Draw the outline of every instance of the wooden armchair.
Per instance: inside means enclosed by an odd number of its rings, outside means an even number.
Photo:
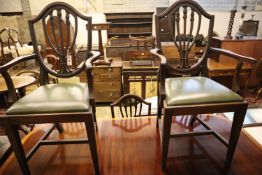
[[[156,32],[157,49],[151,50],[152,53],[162,61],[158,73],[158,117],[160,118],[163,111],[162,142],[162,170],[166,170],[166,165],[169,143],[170,138],[185,136],[194,136],[208,134],[212,134],[228,148],[225,163],[225,168],[230,167],[241,130],[248,104],[237,94],[233,91],[237,89],[238,80],[243,62],[248,62],[252,64],[257,61],[252,58],[243,56],[224,50],[210,47],[210,43],[213,31],[214,20],[214,16],[209,14],[197,3],[191,0],[178,0],[163,12],[155,16]],[[231,90],[212,80],[207,77],[208,70],[207,65],[208,53],[214,52],[232,57],[238,61],[236,68],[232,90]],[[224,113],[222,112],[234,112],[234,116],[229,141],[224,138],[218,133],[214,131],[197,117],[201,114]],[[170,134],[172,119],[175,116],[180,116],[183,115],[193,115],[190,125],[196,120],[203,124],[207,131],[182,133]],[[191,48],[194,44],[197,36],[201,30],[205,30],[208,29],[207,34],[207,43],[202,56],[193,62],[190,62],[188,56]],[[168,35],[173,42],[180,55],[177,65],[171,64],[162,53],[161,46],[163,39]],[[178,36],[192,36],[192,39],[186,39],[189,37],[176,37]],[[206,21],[205,25],[201,25],[204,20]],[[167,30],[162,27],[167,25]]]
[[[38,60],[40,69],[40,86],[29,94],[21,98],[8,109],[2,118],[6,132],[16,156],[23,174],[31,174],[27,162],[41,145],[68,144],[89,144],[94,167],[95,173],[100,175],[96,144],[94,121],[95,121],[95,102],[93,94],[93,79],[91,71],[93,62],[99,57],[99,53],[91,51],[92,39],[92,18],[81,14],[71,6],[62,2],[54,2],[45,7],[37,16],[29,21],[29,27],[35,54]],[[55,123],[53,127],[49,130],[26,156],[25,155],[17,130],[17,126],[24,124],[37,124],[49,123]],[[88,139],[66,140],[45,140],[56,127],[60,133],[64,131],[61,123],[67,122],[84,122],[85,124]],[[86,37],[88,40],[86,44],[87,50],[82,59],[85,60],[76,67],[72,69],[68,64],[67,59],[71,58],[71,54],[70,50],[75,46],[76,38],[78,35],[78,20],[84,20],[86,24]],[[41,38],[37,35],[35,26],[38,22],[42,23],[44,33],[50,44],[51,48],[58,59],[59,63],[59,69],[54,70],[49,67],[40,53],[38,45]],[[69,44],[69,37],[63,37],[60,25],[52,25],[52,35],[54,42],[51,41],[47,32],[47,22],[50,18],[51,23],[56,15],[61,23],[63,19],[68,27],[72,22],[74,27],[73,40]],[[84,83],[75,82],[63,84],[48,84],[48,74],[61,78],[69,78],[77,75],[83,71],[86,71],[88,84]],[[69,27],[63,30],[68,36],[69,32]],[[59,41],[66,41],[64,42],[57,42]]]
[[[2,62],[5,63],[6,63],[12,59],[16,58],[16,57],[29,55],[33,54],[34,51],[33,46],[25,44],[22,44],[19,39],[19,34],[17,30],[12,28],[4,27],[0,32],[0,38],[1,52],[0,56],[2,56]],[[40,44],[39,47],[40,49]]]

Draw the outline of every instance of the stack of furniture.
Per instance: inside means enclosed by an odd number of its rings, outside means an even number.
[[[112,102],[118,99],[122,94],[122,62],[120,61],[114,61],[109,65],[99,65],[94,67],[93,72],[94,80],[93,78],[94,84],[94,93],[96,101],[97,102]]]
[[[107,50],[106,51],[107,57],[122,57],[122,53],[130,49],[129,38],[130,34],[132,36],[151,36],[152,34],[152,18],[153,12],[137,12],[133,13],[105,13],[107,22],[110,22],[110,27],[108,31],[108,36],[109,42],[107,46]],[[135,47],[136,43],[134,43]]]

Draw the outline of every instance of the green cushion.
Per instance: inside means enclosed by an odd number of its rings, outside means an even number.
[[[50,84],[42,86],[38,88],[29,94],[25,96],[20,99],[9,108],[6,112],[7,115],[24,114],[35,114],[52,113],[75,112],[83,112],[89,110],[89,100],[88,88],[87,84],[81,83],[67,83],[63,84]]]
[[[183,105],[204,104],[215,103],[232,102],[236,102],[243,101],[243,98],[231,90],[224,86],[208,78],[204,77],[179,77],[177,78],[170,78],[166,79],[165,83],[166,99],[167,105]]]

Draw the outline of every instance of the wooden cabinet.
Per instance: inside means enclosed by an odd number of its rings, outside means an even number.
[[[151,36],[152,34],[152,18],[153,12],[136,12],[132,13],[105,13],[107,22],[110,22],[110,28],[108,32],[108,38],[110,38],[114,36],[117,36],[123,38],[128,38],[130,34],[131,35],[136,36]]]
[[[109,43],[107,47],[106,48],[106,53],[107,57],[122,57],[122,54],[133,46],[135,47],[137,43],[130,43],[129,36],[152,36],[152,22],[153,12],[135,12],[131,13],[105,13],[107,22],[110,22],[110,27],[108,31],[108,35]]]
[[[96,102],[113,102],[117,100],[122,94],[122,62],[118,61],[113,61],[111,65],[112,66],[94,66],[93,70],[94,84],[94,90],[95,98]]]
[[[232,40],[220,38],[214,37],[216,38],[212,38],[211,46],[215,47],[229,50],[242,55],[249,56],[255,58],[259,61],[262,57],[262,38],[244,39],[239,40],[234,39]],[[227,67],[231,67],[230,66],[234,68],[236,64],[236,62],[234,59],[227,56],[221,55],[213,54],[209,56],[216,61],[217,61],[217,63],[211,64],[209,64],[209,70],[215,72],[215,71],[219,73],[220,72],[218,67],[216,66],[214,68],[214,65],[218,65],[219,63],[220,67],[224,67],[223,71],[227,72],[228,75],[230,71]],[[255,75],[255,72],[253,71],[249,82],[249,86],[255,86],[258,82],[258,80]],[[217,74],[213,74],[214,77]],[[248,66],[245,67],[248,69]],[[233,72],[230,73],[233,75]],[[210,63],[212,62],[211,60]]]

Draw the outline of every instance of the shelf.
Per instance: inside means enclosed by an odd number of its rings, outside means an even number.
[[[126,36],[133,35],[131,36],[145,35],[150,35],[153,33],[151,32],[141,32],[137,33],[133,32],[125,33],[109,33],[108,31],[108,36],[124,36],[128,35]]]
[[[112,23],[109,25],[141,25],[148,24],[152,25],[152,22],[122,22],[120,23]]]
[[[107,20],[122,19],[142,19],[140,18],[148,19],[152,19],[152,16],[154,12],[133,12],[133,13],[131,12],[127,13],[123,12],[121,13],[105,13],[106,17]]]

